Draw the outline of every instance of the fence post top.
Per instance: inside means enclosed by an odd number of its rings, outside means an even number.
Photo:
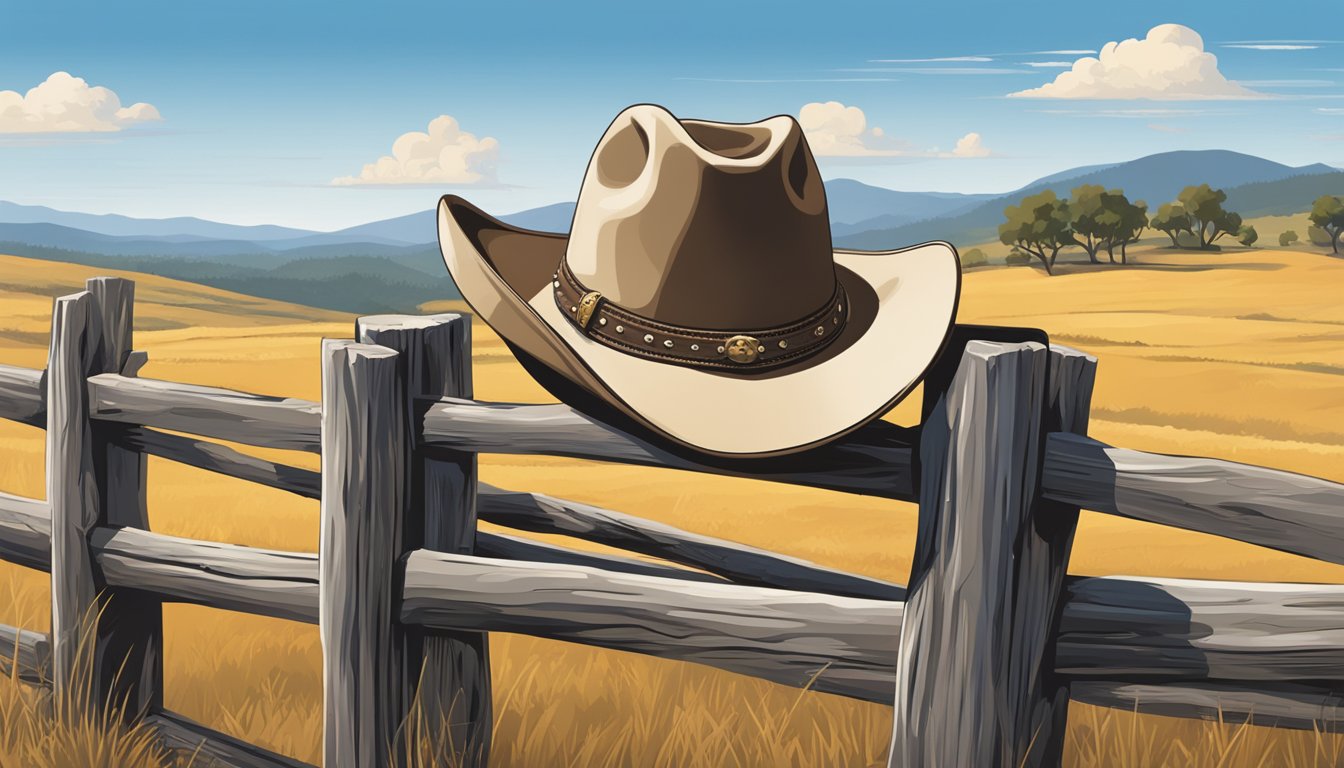
[[[362,316],[356,320],[357,328],[361,330],[416,330],[432,328],[462,321],[470,321],[472,315],[464,313],[442,313],[429,315],[386,314]]]
[[[1034,341],[1020,342],[1001,342],[978,340],[972,340],[966,343],[964,354],[968,356],[973,356],[979,358],[987,358],[1003,354],[1028,351],[1035,352],[1043,352],[1047,350],[1046,346]]]
[[[322,339],[322,350],[324,357],[329,359],[342,356],[349,358],[389,358],[396,357],[399,353],[395,350],[381,345],[364,343],[349,339]]]

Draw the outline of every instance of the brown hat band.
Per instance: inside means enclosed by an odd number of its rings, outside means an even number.
[[[746,332],[729,332],[675,326],[638,315],[607,301],[602,295],[583,286],[563,262],[553,277],[554,299],[561,312],[585,335],[604,345],[635,356],[658,361],[695,367],[728,370],[762,370],[797,361],[821,350],[837,337],[847,318],[846,296],[838,280],[831,300],[806,318],[783,326]]]

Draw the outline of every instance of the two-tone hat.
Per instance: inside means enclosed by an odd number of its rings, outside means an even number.
[[[944,345],[954,322],[961,275],[954,247],[939,241],[885,252],[834,249],[823,182],[798,122],[784,115],[745,125],[676,118],[661,106],[637,105],[624,110],[611,124],[591,157],[568,235],[511,227],[456,196],[444,196],[437,211],[440,244],[447,267],[467,303],[500,335],[558,396],[581,391],[587,405],[596,403],[673,443],[716,456],[759,457],[797,452],[830,441],[882,415],[915,387]]]

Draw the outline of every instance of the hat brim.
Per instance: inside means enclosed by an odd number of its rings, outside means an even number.
[[[567,236],[522,229],[503,223],[457,196],[444,196],[438,208],[438,233],[445,264],[467,303],[506,341],[628,418],[679,445],[721,457],[765,457],[798,452],[835,439],[885,413],[915,388],[944,346],[954,323],[960,288],[960,267],[954,247],[938,241],[892,251],[834,251],[837,273],[853,305],[841,335],[822,352],[795,365],[755,377],[644,360],[607,347],[583,335],[556,307],[550,281],[565,252]]]

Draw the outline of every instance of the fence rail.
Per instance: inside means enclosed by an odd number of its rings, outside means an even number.
[[[452,722],[466,765],[488,760],[490,707],[485,633],[514,632],[698,663],[791,685],[897,706],[893,761],[911,764],[1056,765],[1068,698],[1165,714],[1341,731],[1344,683],[1344,587],[1135,578],[1068,578],[1064,575],[1078,507],[1200,531],[1334,562],[1344,562],[1344,485],[1267,468],[1118,449],[1084,437],[1095,359],[1063,348],[971,341],[955,370],[926,382],[926,424],[914,429],[877,422],[837,444],[789,459],[726,461],[673,452],[562,406],[496,404],[471,401],[468,325],[458,316],[363,318],[352,342],[325,343],[323,404],[135,377],[145,357],[130,350],[130,282],[100,279],[86,293],[57,300],[48,372],[0,365],[0,417],[49,429],[50,502],[0,493],[0,558],[53,573],[60,619],[53,637],[0,625],[0,647],[23,679],[62,684],[74,611],[95,604],[95,588],[112,601],[98,630],[102,669],[125,668],[137,709],[172,748],[196,749],[228,765],[298,765],[162,710],[159,601],[177,601],[320,624],[327,653],[326,765],[378,765],[403,758],[386,748],[415,694],[466,703]],[[476,483],[474,455],[481,452],[542,454],[737,476],[921,502],[912,589],[580,503]],[[323,556],[177,538],[149,531],[143,515],[144,456],[156,456],[322,501]],[[565,535],[656,559],[587,552],[476,528],[476,519],[516,530]],[[322,473],[261,459],[211,440],[321,453]],[[968,697],[1009,711],[972,712],[957,702]],[[994,719],[988,738],[965,738]]]

